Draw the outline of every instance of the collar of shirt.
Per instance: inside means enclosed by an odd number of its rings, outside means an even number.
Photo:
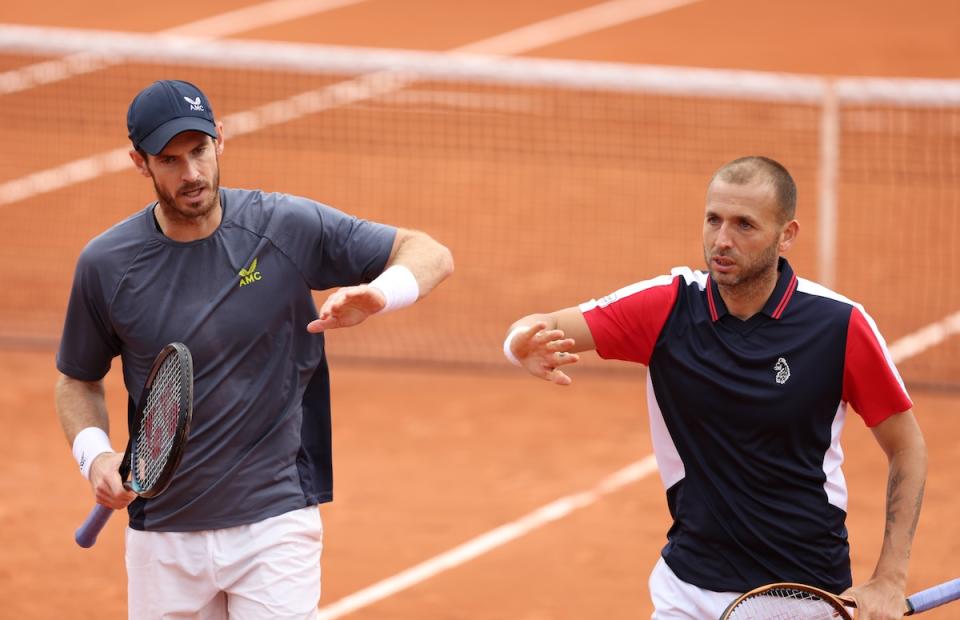
[[[787,260],[779,256],[778,263],[778,280],[773,292],[759,313],[774,319],[780,319],[787,307],[797,286],[797,278]],[[711,319],[715,322],[728,313],[727,308],[719,292],[718,286],[712,278],[708,277],[705,291]]]

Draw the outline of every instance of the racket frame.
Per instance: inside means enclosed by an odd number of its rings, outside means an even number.
[[[164,491],[169,485],[182,457],[192,421],[193,405],[193,370],[192,357],[187,346],[177,341],[165,346],[155,359],[144,385],[139,402],[128,428],[129,437],[119,471],[124,487],[145,498],[155,497]],[[161,367],[170,355],[178,356],[181,367],[181,372],[187,380],[181,383],[180,404],[185,405],[179,413],[178,424],[170,454],[156,482],[148,489],[138,489],[136,485],[127,480],[131,472],[132,452],[137,448],[134,439],[142,424],[144,413],[155,378]],[[75,541],[80,547],[88,548],[94,545],[99,534],[114,512],[111,508],[96,503],[88,516],[75,533]]]
[[[141,497],[149,499],[161,494],[169,485],[182,457],[192,421],[193,403],[193,374],[192,357],[188,348],[182,343],[174,342],[165,346],[157,356],[145,382],[133,419],[130,425],[128,443],[119,469],[125,488],[134,492]],[[134,480],[126,480],[131,472],[133,454],[137,448],[135,438],[139,433],[144,420],[145,410],[157,375],[163,364],[172,355],[176,355],[179,359],[182,374],[188,380],[181,382],[179,400],[183,407],[179,408],[177,426],[170,453],[161,472],[157,477],[156,482],[148,488],[143,488]]]
[[[855,600],[849,597],[838,596],[818,588],[809,585],[787,582],[766,584],[743,594],[736,599],[726,608],[719,620],[729,620],[729,616],[741,602],[749,598],[777,589],[794,589],[813,594],[832,605],[841,613],[844,620],[852,619],[853,615],[845,607],[856,608],[857,604]],[[930,610],[956,600],[960,600],[960,578],[955,578],[915,593],[906,598],[905,602],[904,617]]]
[[[856,603],[853,599],[838,596],[819,588],[804,584],[789,582],[778,582],[764,585],[753,589],[741,595],[728,605],[722,614],[719,620],[727,620],[740,604],[747,600],[775,590],[798,590],[813,595],[834,607],[838,614],[838,618],[842,620],[852,620],[853,616],[847,608],[856,607]]]

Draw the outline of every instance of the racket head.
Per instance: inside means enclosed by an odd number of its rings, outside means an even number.
[[[721,616],[719,620],[776,620],[780,619],[801,620],[852,620],[853,616],[847,606],[853,606],[853,601],[844,599],[818,588],[802,584],[784,582],[768,584],[745,593],[732,602]]]
[[[175,342],[166,345],[156,358],[147,378],[132,422],[128,449],[121,467],[121,477],[125,478],[128,469],[130,478],[126,485],[143,498],[156,497],[167,488],[182,457],[192,420],[193,406],[193,369],[192,358],[188,348],[183,343]]]

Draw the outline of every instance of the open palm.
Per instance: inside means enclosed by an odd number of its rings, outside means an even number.
[[[321,307],[318,318],[307,325],[307,332],[317,333],[336,328],[347,327],[359,324],[371,315],[385,308],[386,300],[382,292],[378,288],[365,285],[340,288],[324,301]]]

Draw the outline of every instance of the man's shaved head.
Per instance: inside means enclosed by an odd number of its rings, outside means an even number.
[[[795,182],[784,166],[772,159],[761,156],[747,156],[732,161],[724,165],[716,172],[711,180],[711,185],[718,179],[728,184],[745,185],[755,181],[767,181],[773,187],[777,202],[781,210],[781,222],[786,222],[795,218],[797,194]]]

